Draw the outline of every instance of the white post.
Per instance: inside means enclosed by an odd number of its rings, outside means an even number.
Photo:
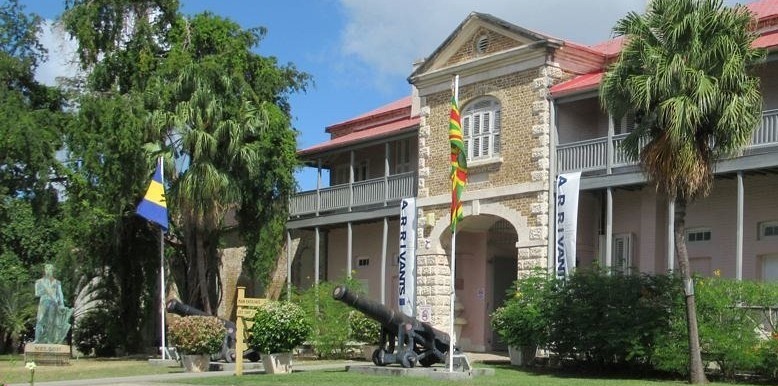
[[[613,215],[612,200],[612,188],[608,187],[606,191],[606,224],[605,257],[605,266],[609,273],[610,273],[613,264],[612,257],[612,219]]]
[[[292,284],[291,275],[291,271],[292,261],[293,255],[291,249],[292,243],[291,232],[287,229],[287,262],[286,266],[287,272],[287,301],[291,301],[291,282]]]
[[[381,293],[381,303],[386,306],[386,271],[387,255],[388,233],[388,218],[384,216],[383,221],[383,228],[381,260],[381,273],[380,277]]]
[[[165,283],[164,256],[164,230],[160,226],[160,302],[161,334],[162,354],[161,356],[162,360],[166,360],[166,335],[165,314],[166,310]],[[163,166],[164,164],[160,156],[158,160],[160,171],[161,180],[164,190],[164,171]]]
[[[346,264],[347,270],[347,278],[351,278],[353,269],[352,265],[353,255],[353,230],[352,223],[350,220],[347,224],[347,260]]]
[[[450,338],[449,341],[449,372],[453,372],[453,353],[456,338],[454,328],[455,317],[454,313],[455,297],[456,263],[455,253],[456,247],[456,229],[453,230],[451,245],[451,255],[450,264],[451,268],[450,305],[450,325],[449,334]],[[454,99],[458,106],[458,95],[459,75],[456,75],[454,79]]]
[[[743,227],[744,205],[744,196],[743,175],[743,171],[737,171],[737,197],[736,242],[736,280],[742,280],[743,252]]]
[[[674,229],[675,203],[675,199],[668,199],[667,217],[668,221],[667,228],[667,268],[668,272],[674,271],[675,261],[675,252]]]

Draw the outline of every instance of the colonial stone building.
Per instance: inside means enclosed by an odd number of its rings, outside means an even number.
[[[317,189],[295,195],[290,205],[288,263],[289,283],[303,288],[321,280],[336,281],[349,275],[363,282],[369,296],[395,308],[397,303],[400,199],[416,198],[416,308],[431,311],[431,323],[444,331],[449,328],[451,238],[449,212],[451,193],[448,132],[452,79],[459,76],[459,104],[468,159],[469,182],[463,197],[465,217],[457,230],[455,290],[459,306],[459,343],[465,350],[485,351],[505,348],[489,327],[489,314],[500,305],[512,281],[536,267],[549,268],[553,253],[554,181],[559,173],[582,171],[576,265],[620,266],[624,271],[663,272],[676,266],[670,240],[672,234],[671,205],[650,187],[634,161],[628,160],[618,145],[633,127],[629,120],[614,122],[599,106],[597,89],[603,70],[617,57],[622,42],[617,39],[589,47],[534,32],[482,13],[472,13],[408,76],[413,95],[326,129],[332,139],[299,152],[309,166],[329,172],[329,182],[321,179]],[[717,268],[730,277],[761,279],[778,278],[778,210],[768,197],[778,186],[775,174],[778,162],[778,96],[772,87],[778,80],[772,58],[760,71],[765,99],[763,123],[754,135],[754,143],[740,156],[720,163],[713,195],[690,206],[687,223],[693,233],[689,249],[695,269],[704,275]],[[766,0],[749,4],[763,36],[756,44],[772,51],[778,44],[775,23],[778,18],[778,0]]]

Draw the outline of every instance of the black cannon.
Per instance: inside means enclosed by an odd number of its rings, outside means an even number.
[[[412,368],[418,363],[427,368],[436,363],[444,363],[449,349],[449,335],[434,328],[428,324],[388,308],[379,303],[367,298],[361,298],[359,294],[351,292],[344,286],[338,286],[333,291],[332,297],[343,302],[381,324],[382,330],[379,346],[373,353],[372,358],[374,365],[383,366],[392,363],[398,363],[405,368]],[[455,347],[454,352],[458,353],[459,349]]]
[[[221,359],[229,363],[234,362],[235,358],[236,326],[234,322],[220,318],[219,319],[223,324],[227,332],[222,348],[219,354],[215,356],[217,360]],[[182,316],[211,316],[203,311],[191,306],[185,304],[175,299],[171,299],[166,306],[167,311]],[[260,359],[260,354],[251,349],[243,351],[243,358],[255,362]]]

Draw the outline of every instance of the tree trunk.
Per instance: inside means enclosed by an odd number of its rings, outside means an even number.
[[[699,384],[708,383],[705,373],[701,357],[701,350],[699,340],[694,289],[694,285],[691,275],[689,264],[689,259],[685,241],[685,227],[686,199],[677,198],[675,204],[674,232],[675,244],[678,257],[678,261],[683,281],[687,321],[687,328],[689,340],[689,373],[690,377],[689,382],[693,384]]]
[[[203,306],[203,311],[210,315],[213,315],[210,299],[208,292],[207,278],[206,274],[207,268],[207,263],[206,261],[208,252],[205,247],[204,237],[203,233],[199,233],[196,242],[197,247],[196,256],[197,282],[196,287]]]

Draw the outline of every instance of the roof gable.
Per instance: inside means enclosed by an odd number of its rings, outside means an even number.
[[[550,39],[549,37],[515,25],[485,13],[472,12],[413,73],[411,77],[420,74],[457,64],[529,44]]]

